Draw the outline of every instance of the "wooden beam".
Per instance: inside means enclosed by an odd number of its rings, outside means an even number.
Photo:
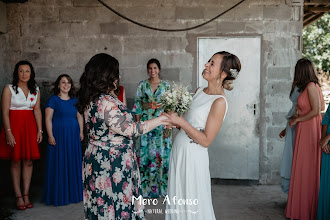
[[[324,4],[330,4],[330,0],[305,0],[304,3],[304,5],[309,5]]]
[[[315,12],[329,12],[330,11],[330,7],[310,7],[309,6],[308,11]]]
[[[321,18],[324,14],[325,13],[321,13],[319,14],[318,14],[312,17],[305,20],[304,21],[303,26],[304,28],[309,25]]]

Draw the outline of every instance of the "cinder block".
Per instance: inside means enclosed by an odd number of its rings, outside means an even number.
[[[298,51],[293,49],[290,49],[286,50],[274,50],[274,65],[277,66],[281,66],[286,67],[295,66],[295,65],[299,58],[300,59],[302,55],[301,51]]]
[[[190,34],[203,34],[216,33],[217,31],[218,25],[216,21],[214,21],[212,22],[202,26],[188,31],[187,33]],[[199,22],[191,21],[186,23],[188,24],[188,27],[191,27],[199,24]]]
[[[47,5],[58,6],[73,6],[73,0],[47,0]]]
[[[267,93],[270,94],[278,95],[289,96],[289,94],[291,90],[292,82],[290,81],[275,81],[273,82],[269,82],[267,85]],[[283,101],[284,103],[284,100]]]
[[[256,5],[261,6],[263,5],[268,6],[281,5],[285,5],[285,0],[266,0],[268,1],[262,0],[250,0],[248,1],[249,5]]]
[[[175,16],[176,20],[178,19],[189,20],[204,19],[204,11],[202,7],[177,7],[175,10]]]
[[[64,44],[66,44],[68,48],[68,51],[70,51],[70,53],[85,52],[92,52],[96,51],[95,44],[95,39],[89,38],[70,37],[68,38],[66,38]]]
[[[89,6],[87,7],[92,6],[101,6],[101,5],[98,1],[92,0],[73,0],[73,5],[76,6]]]
[[[166,80],[170,82],[174,81],[176,82],[180,81],[180,68],[163,68],[161,72],[162,79]]]
[[[160,8],[155,8],[145,9],[145,11],[146,19],[149,20],[161,21],[161,23],[165,20],[175,21],[175,10],[172,8],[166,7],[162,7]],[[151,0],[150,2],[152,2]]]
[[[155,10],[154,8],[150,9],[151,8],[147,8],[140,5],[141,6],[131,7],[121,7],[117,9],[118,11],[119,12],[125,15],[131,19],[135,20],[139,22],[146,20],[148,20],[146,16],[147,9],[148,10]],[[150,18],[149,19],[150,21]]]
[[[66,37],[23,37],[22,40],[22,49],[23,51],[36,52],[44,51],[59,52],[65,52],[69,50],[69,49],[66,43]]]
[[[4,2],[0,2],[0,34],[3,33],[7,33],[7,11],[6,4]]]
[[[121,77],[121,81],[124,83],[138,83],[142,80],[149,78],[148,74],[147,73],[146,69],[138,67],[132,68],[122,67],[122,69],[120,73]]]
[[[292,20],[293,14],[293,8],[292,7],[274,6],[264,6],[263,13],[263,18],[266,20],[271,20],[288,21]]]
[[[100,26],[100,32],[101,34],[110,35],[127,35],[128,33],[128,24],[126,23],[101,23]]]
[[[285,128],[287,121],[288,120],[284,117],[287,115],[287,112],[272,112],[272,116],[273,120],[272,121],[272,125],[279,126],[283,126],[283,130]],[[288,97],[287,101],[290,102],[289,98],[289,94]],[[288,110],[289,112],[289,109]]]
[[[271,66],[267,68],[269,69],[268,70],[267,79],[284,80],[292,81],[291,67],[277,67]]]
[[[109,36],[102,36],[100,37],[91,39],[89,40],[93,42],[93,49],[91,49],[97,53],[106,53],[113,54],[116,52],[121,53],[123,49],[123,46],[120,38]]]
[[[289,36],[287,37],[276,37],[274,38],[273,49],[277,50],[288,49],[292,48],[294,49],[296,48],[295,39],[293,37]]]
[[[281,132],[283,128],[281,127],[273,126],[269,126],[267,129],[267,140],[275,140],[279,139],[279,136],[278,136],[280,132]]]
[[[39,23],[32,23],[22,24],[22,35],[31,37],[31,36],[35,37],[39,37],[41,36],[45,37],[62,36],[69,36],[70,32],[70,23],[52,22],[41,22]]]
[[[204,5],[204,11],[205,11],[204,15],[204,19],[207,20],[214,18],[216,16],[217,16],[223,12],[228,9],[228,7],[220,4],[216,5]],[[213,22],[228,20],[232,20],[235,19],[235,15],[234,10],[231,10],[229,11],[218,18]]]
[[[76,54],[72,53],[51,53],[47,54],[47,61],[48,65],[52,68],[77,68],[78,66],[78,57]]]
[[[191,54],[187,53],[171,53],[173,54],[168,54],[165,58],[165,62],[164,66],[165,66],[168,68],[172,68],[177,67],[182,68],[183,64],[185,68],[192,67],[194,58]]]
[[[238,20],[262,20],[263,18],[263,8],[265,7],[259,6],[250,6],[248,7],[244,6],[240,6],[234,9],[235,14],[235,18]]]
[[[82,73],[82,72],[80,69],[76,68],[60,68],[62,67],[55,68],[51,68],[39,67],[37,65],[35,69],[36,73],[36,81],[41,82],[49,82],[51,83],[55,81],[59,75],[63,74],[67,74],[72,78],[75,85],[76,85],[79,83],[79,79]]]
[[[303,25],[302,21],[287,21],[289,22],[284,21],[282,22],[275,22],[275,33],[278,34],[288,34],[301,36],[302,35]]]
[[[239,21],[235,22],[225,21],[220,21],[218,24],[218,33],[224,34],[231,33],[244,33],[245,29],[245,22]]]
[[[22,55],[22,59],[24,59],[28,60],[35,66],[42,66],[47,67],[48,65],[46,59],[47,52],[23,52]]]
[[[59,19],[59,9],[58,7],[54,7],[36,6],[30,6],[32,7],[28,7],[28,12],[29,22],[39,22],[54,21],[58,21]]]
[[[99,23],[91,22],[87,22],[71,23],[71,25],[70,36],[83,37],[91,37],[95,38],[99,36],[100,34],[100,28]]]
[[[259,33],[257,34],[266,33],[272,33],[272,37],[275,28],[274,26],[274,22],[268,21],[247,21],[245,25],[245,32],[252,33]]]
[[[60,20],[65,22],[82,21],[90,21],[91,17],[95,17],[96,15],[96,10],[95,8],[79,7],[64,7],[59,9],[59,16]]]
[[[303,6],[304,4],[304,0],[285,0],[286,4],[292,6]]]

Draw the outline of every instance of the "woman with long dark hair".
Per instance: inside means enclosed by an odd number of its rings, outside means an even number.
[[[82,161],[81,142],[84,138],[83,131],[83,116],[77,111],[76,104],[78,100],[74,97],[75,89],[73,82],[70,76],[66,74],[61,74],[54,83],[53,95],[49,98],[45,107],[45,120],[48,137],[47,156],[42,201],[49,205],[59,206],[82,201]]]
[[[135,154],[132,137],[146,133],[158,126],[167,124],[165,116],[161,116],[154,119],[143,122],[135,123],[131,114],[125,105],[119,101],[114,93],[116,89],[119,78],[119,63],[115,58],[107,54],[102,53],[92,57],[85,67],[85,69],[80,79],[80,89],[77,93],[78,102],[76,106],[79,112],[84,113],[88,137],[88,144],[83,161],[83,188],[84,210],[86,219],[144,219],[144,214],[141,193],[140,177]],[[141,200],[133,199],[135,197]]]
[[[311,220],[316,219],[318,198],[319,193],[320,175],[321,149],[319,145],[319,141],[321,137],[321,122],[322,118],[320,113],[324,106],[323,96],[320,88],[320,84],[316,75],[316,70],[312,62],[306,58],[302,58],[296,62],[294,80],[292,84],[292,91],[296,86],[300,94],[297,100],[297,104],[300,109],[300,115],[297,117],[289,121],[289,125],[292,127],[296,124],[295,133],[293,157],[290,184],[288,198],[285,213],[286,217],[292,219]]]
[[[34,207],[29,199],[29,191],[33,168],[32,160],[39,159],[40,157],[38,143],[42,142],[42,115],[40,107],[40,92],[38,86],[36,86],[34,69],[31,63],[27,61],[20,61],[15,66],[12,83],[4,87],[2,94],[2,110],[3,124],[4,128],[1,132],[0,139],[0,159],[11,159],[11,172],[13,185],[16,198],[16,205],[19,210],[24,210],[28,208]],[[23,194],[20,186],[21,176],[22,174],[23,186]],[[23,165],[21,169],[21,160]]]

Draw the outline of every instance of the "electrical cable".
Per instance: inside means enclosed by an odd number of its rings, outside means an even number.
[[[104,2],[102,0],[98,0],[100,3],[108,9],[122,18],[131,22],[142,27],[147,28],[153,30],[167,32],[179,32],[186,31],[198,28],[207,24],[218,18],[223,15],[229,11],[233,9],[245,1],[246,0],[242,0],[236,4],[225,11],[221,13],[213,18],[201,24],[186,28],[178,29],[166,29],[153,27],[140,23],[129,18],[121,14],[112,8]]]

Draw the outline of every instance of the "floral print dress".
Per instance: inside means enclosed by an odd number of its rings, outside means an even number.
[[[141,196],[141,185],[136,155],[133,149],[133,144],[132,137],[143,134],[146,130],[147,123],[142,122],[135,123],[128,109],[117,99],[109,95],[102,95],[95,101],[91,102],[91,106],[85,112],[85,121],[87,129],[89,142],[83,160],[83,177],[84,189],[83,194],[85,219],[100,219],[115,220],[144,219],[143,204],[140,204],[139,200],[132,198]]]
[[[164,126],[159,126],[148,133],[141,136],[137,143],[140,144],[140,153],[138,156],[142,185],[142,192],[144,197],[157,197],[166,196],[167,192],[167,187],[169,164],[169,160],[172,143],[171,137],[164,137]],[[170,85],[164,81],[160,82],[155,92],[153,94],[150,84],[148,80],[144,80],[139,83],[132,112],[133,113],[140,116],[140,121],[146,121],[154,118],[160,115],[164,111],[160,107],[156,108],[160,102],[160,98],[166,91],[170,89]]]

